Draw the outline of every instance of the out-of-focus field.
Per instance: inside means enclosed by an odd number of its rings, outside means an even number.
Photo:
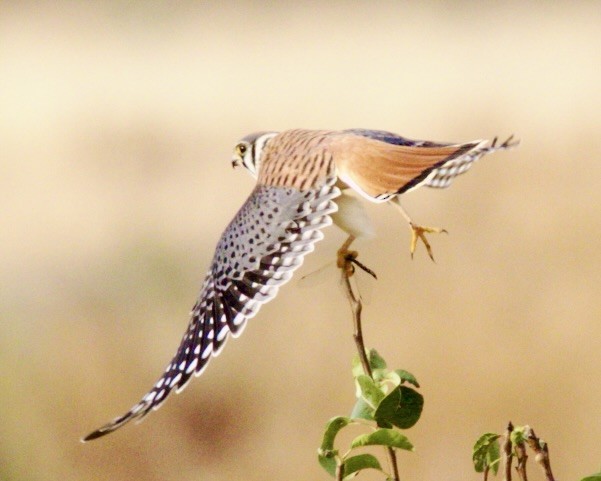
[[[421,246],[412,262],[408,254],[409,232],[402,218],[387,206],[369,206],[379,237],[359,244],[361,259],[380,275],[364,314],[366,342],[378,348],[392,366],[408,369],[420,379],[426,402],[423,418],[408,434],[418,451],[399,455],[402,479],[480,479],[471,472],[471,446],[484,431],[502,431],[507,421],[530,424],[550,445],[557,477],[568,481],[598,471],[601,461],[601,134],[601,9],[598,2],[514,2],[485,6],[479,2],[342,2],[257,4],[249,2],[4,2],[0,6],[0,393],[0,480],[203,480],[328,479],[315,460],[322,429],[328,417],[350,412],[354,392],[349,366],[354,350],[349,309],[333,270],[328,284],[300,286],[294,279],[211,364],[205,374],[141,423],[93,443],[82,445],[78,438],[132,406],[155,381],[174,353],[220,233],[252,188],[252,179],[242,171],[233,172],[229,161],[234,142],[250,131],[272,129],[369,127],[395,131],[410,137],[462,141],[514,133],[523,140],[519,149],[489,157],[445,191],[423,190],[407,195],[404,203],[417,222],[446,227],[451,235],[431,238],[437,262],[431,263]],[[302,276],[330,261],[345,235],[333,227],[300,272]]]

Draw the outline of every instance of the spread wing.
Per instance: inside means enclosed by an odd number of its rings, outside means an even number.
[[[219,242],[210,268],[205,279],[198,299],[191,313],[191,319],[177,351],[164,373],[147,394],[125,414],[117,418],[85,437],[84,441],[92,440],[114,431],[134,419],[143,417],[151,411],[158,409],[172,391],[180,392],[194,375],[200,375],[211,357],[218,355],[230,334],[235,337],[242,332],[247,320],[255,315],[263,304],[276,296],[279,287],[290,279],[294,270],[302,264],[304,256],[314,249],[314,244],[324,237],[320,229],[331,224],[330,215],[338,209],[333,201],[341,192],[334,186],[335,178],[331,178],[318,187],[301,192],[297,189],[258,185],[224,232]]]

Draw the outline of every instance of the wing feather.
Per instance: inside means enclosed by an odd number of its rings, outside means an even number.
[[[158,409],[174,388],[178,393],[187,385],[193,374],[200,375],[210,358],[220,352],[230,334],[235,337],[242,332],[247,320],[255,315],[263,304],[276,296],[279,287],[289,280],[293,271],[301,265],[305,255],[312,251],[316,242],[322,239],[321,228],[331,224],[330,214],[338,209],[332,200],[341,193],[335,185],[335,178],[330,178],[320,186],[305,192],[294,189],[258,185],[223,234],[217,246],[213,261],[205,279],[198,299],[191,313],[191,319],[175,355],[163,374],[148,393],[124,415],[116,418],[87,436],[84,441],[92,440],[112,432],[132,420],[141,419],[152,410]]]
[[[417,144],[407,145],[406,138],[396,143],[384,141],[384,136],[375,136],[371,137],[348,132],[338,136],[333,136],[328,146],[334,157],[339,178],[368,199],[378,203],[416,187],[425,181],[433,170],[462,155],[479,145],[479,141],[462,144]]]
[[[484,155],[498,151],[512,148],[519,144],[512,136],[498,145],[496,137],[488,146],[486,141],[475,141],[461,144],[409,139],[390,132],[376,130],[350,129],[343,132],[344,134],[365,139],[366,152],[362,153],[360,140],[355,139],[354,156],[350,168],[358,169],[358,176],[354,176],[344,171],[349,169],[343,161],[343,180],[348,180],[349,185],[374,200],[387,200],[390,196],[390,187],[394,188],[395,182],[406,182],[396,193],[403,193],[423,185],[435,188],[447,188],[457,176],[465,173]],[[381,162],[374,162],[373,156],[378,150],[382,151]],[[388,150],[382,146],[377,148],[375,142],[389,145]],[[365,193],[364,185],[371,190]],[[445,152],[449,155],[444,157]]]
[[[498,151],[512,148],[519,144],[519,141],[513,141],[513,135],[501,144],[497,144],[497,139],[495,138],[490,145],[486,145],[487,142],[482,142],[473,149],[467,152],[463,155],[449,161],[432,171],[423,185],[435,188],[447,188],[457,176],[465,173],[484,155]]]

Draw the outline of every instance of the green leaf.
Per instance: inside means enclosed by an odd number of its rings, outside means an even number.
[[[401,384],[406,382],[418,388],[420,387],[420,386],[417,380],[414,375],[405,370],[399,369],[398,369],[393,372],[399,376],[401,380]]]
[[[379,354],[375,349],[370,349],[368,353],[368,358],[370,366],[372,370],[379,369],[386,369],[387,365],[385,361]]]
[[[599,472],[599,473],[588,476],[582,479],[581,481],[601,481],[601,472]]]
[[[419,384],[414,376],[406,371],[398,369],[394,371],[386,371],[383,378],[386,380],[392,382],[396,386],[402,385],[403,383],[407,383],[419,388]]]
[[[332,418],[327,422],[321,445],[318,451],[318,460],[320,464],[330,475],[334,477],[336,473],[338,451],[334,449],[334,444],[335,438],[339,431],[351,422],[349,418],[340,416]]]
[[[486,433],[479,438],[474,445],[472,457],[476,472],[483,472],[487,466],[493,470],[494,474],[496,474],[498,470],[500,460],[499,435],[494,433]]]
[[[354,378],[356,378],[360,376],[365,374],[363,367],[358,355],[355,355],[352,360],[352,374]]]
[[[334,478],[336,474],[337,462],[335,455],[339,454],[335,451],[330,451],[326,454],[318,453],[318,459],[319,463],[324,469],[327,472]]]
[[[390,424],[402,429],[407,429],[416,424],[420,417],[423,410],[424,400],[423,396],[413,389],[405,386],[400,386],[389,393],[379,404],[374,414],[374,417],[380,427]]]
[[[412,451],[413,451],[413,446],[406,436],[405,436],[398,431],[393,429],[386,429],[382,428],[370,433],[359,436],[352,441],[351,447],[354,448],[363,446],[380,445]]]
[[[350,415],[351,419],[364,419],[372,421],[374,420],[373,413],[374,415],[374,409],[361,397],[359,397],[356,402]]]
[[[378,370],[382,370],[386,369],[386,362],[379,354],[375,349],[370,349],[367,353],[368,361],[372,370],[373,371]],[[354,379],[361,375],[367,375],[364,371],[363,366],[360,359],[358,355],[355,355],[352,360],[352,372]]]
[[[376,469],[382,471],[381,465],[376,457],[370,454],[362,454],[347,458],[343,464],[343,471],[344,479],[349,479],[355,476],[360,471],[364,469]]]
[[[361,393],[361,397],[375,410],[385,396],[381,389],[379,388],[369,376],[365,375],[359,375],[356,379],[358,385]]]
[[[379,383],[381,381],[385,379],[386,379],[390,372],[386,369],[373,369],[372,372],[372,376],[375,382]]]
[[[339,416],[331,419],[327,422],[320,449],[320,455],[322,451],[325,453],[334,449],[334,441],[336,436],[341,429],[348,425],[352,421],[347,417]]]
[[[525,430],[526,426],[517,426],[519,427],[514,427],[510,435],[510,439],[513,445],[524,443],[526,440]]]

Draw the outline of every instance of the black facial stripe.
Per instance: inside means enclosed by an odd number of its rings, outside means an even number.
[[[251,160],[253,164],[253,169],[254,167],[256,171],[256,141],[253,141],[251,145]]]

